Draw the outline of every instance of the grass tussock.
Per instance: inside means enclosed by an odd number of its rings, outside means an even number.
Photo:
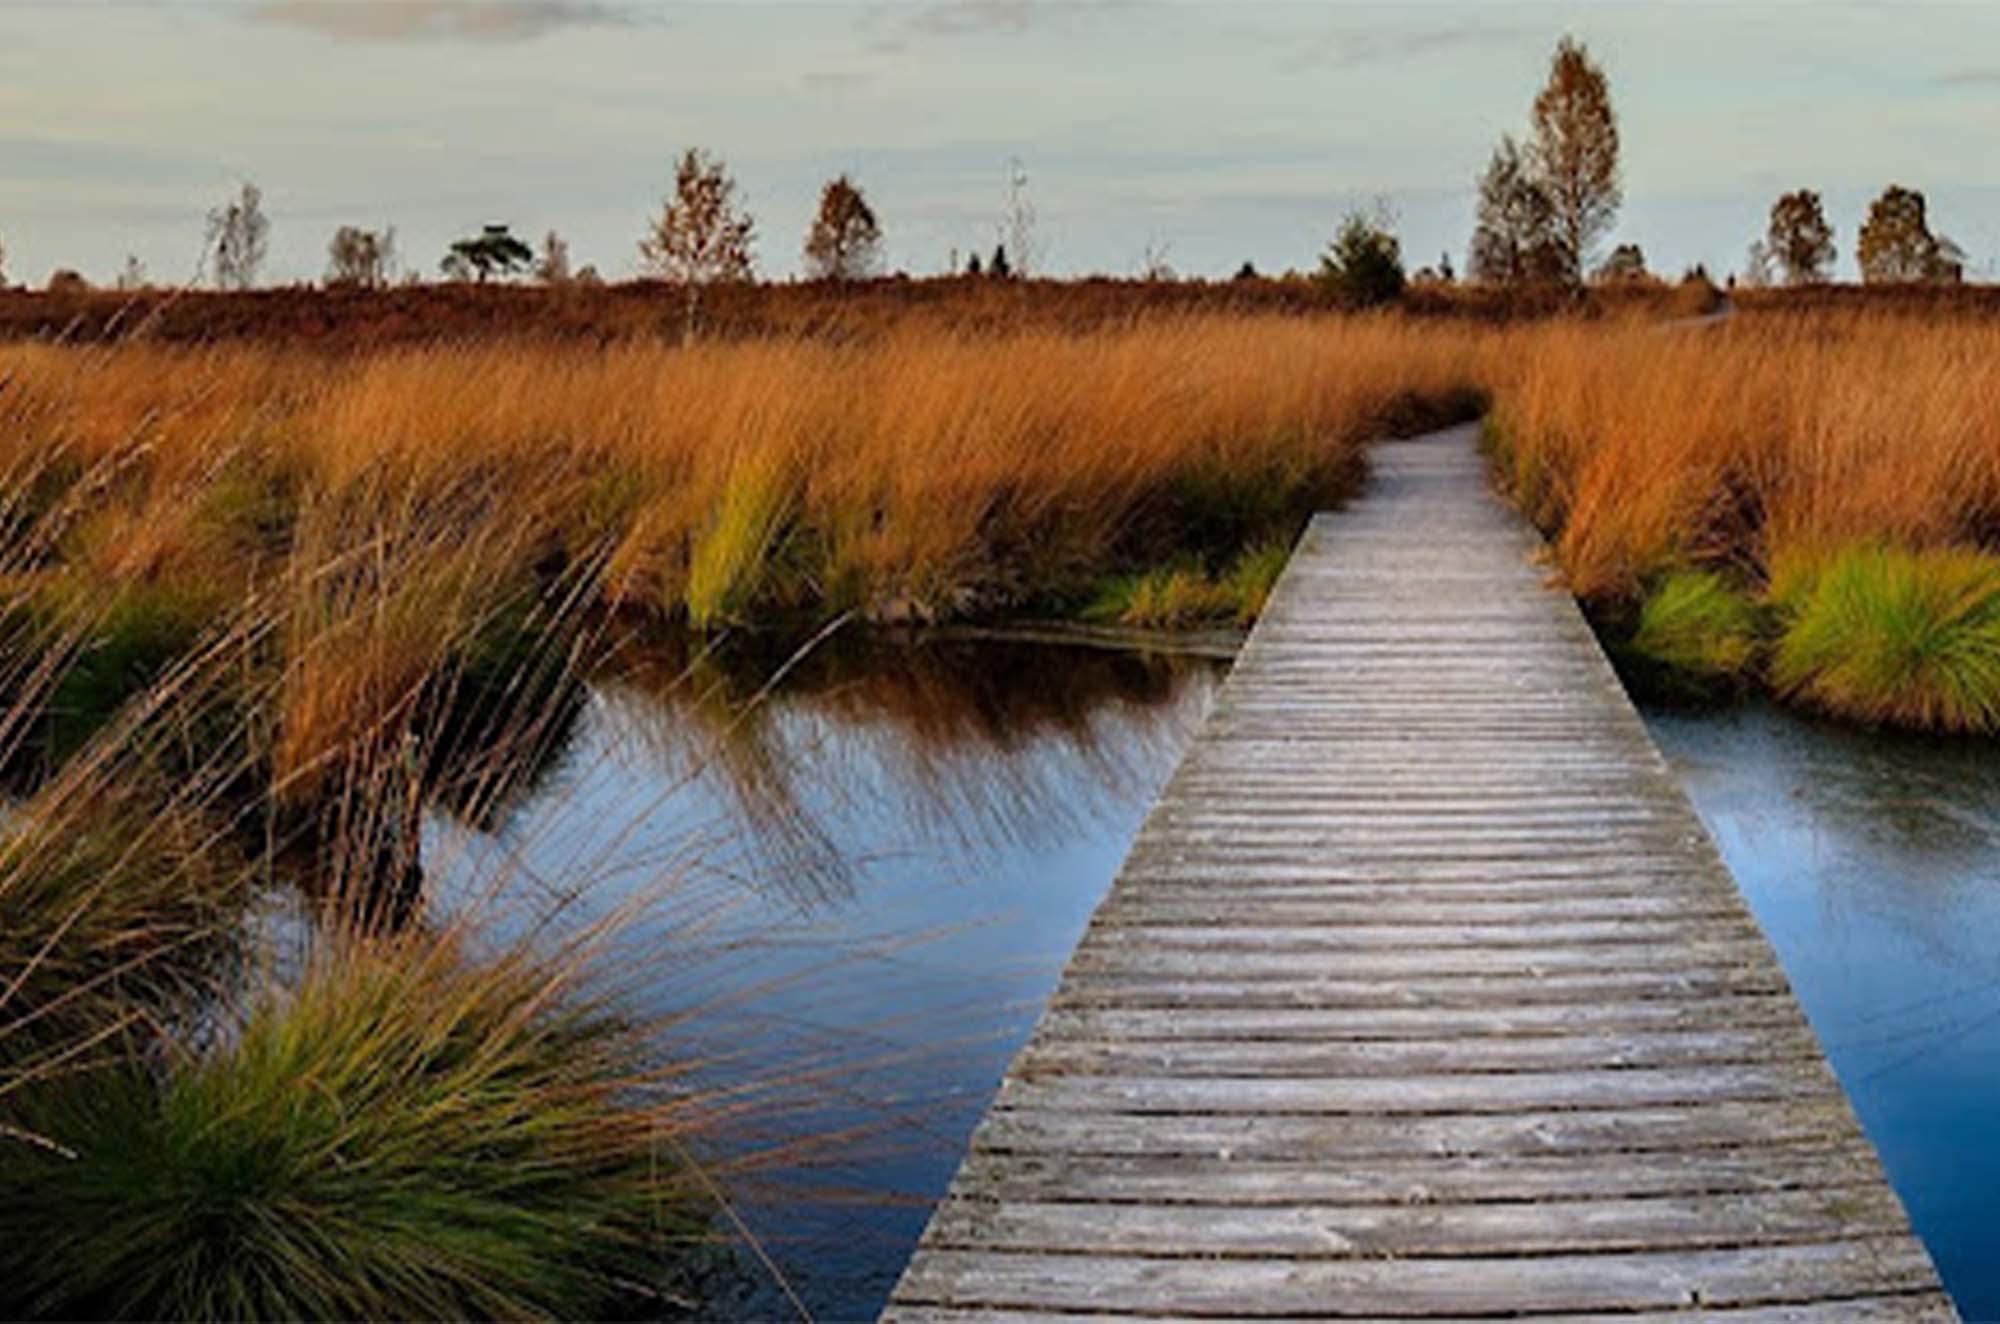
[[[1667,574],[1645,597],[1629,644],[1631,651],[1652,664],[1689,677],[1704,680],[1725,680],[1741,677],[1755,665],[1762,647],[1762,615],[1751,595],[1716,571],[1682,570]]]
[[[633,1076],[631,1028],[567,988],[571,972],[516,958],[472,960],[445,940],[352,945],[321,957],[288,993],[255,999],[238,1027],[164,1072],[132,1066],[41,1092],[21,1119],[56,1143],[17,1147],[0,1166],[0,1276],[10,1301],[36,1315],[61,1318],[256,1319],[549,1318],[597,1313],[622,1287],[651,1273],[647,1257],[700,1234],[700,1211],[673,1146],[682,1124],[658,1081]]]
[[[1974,550],[1945,548],[1914,551],[1866,543],[1846,549],[1809,568],[1790,568],[1788,619],[1773,662],[1773,678],[1781,690],[1832,713],[1869,722],[1960,732],[2000,731],[2000,557]]]
[[[1181,629],[1220,624],[1247,627],[1255,621],[1290,556],[1290,543],[1274,538],[1245,549],[1221,574],[1210,574],[1197,562],[1184,562],[1107,580],[1081,614],[1087,621],[1150,629]]]

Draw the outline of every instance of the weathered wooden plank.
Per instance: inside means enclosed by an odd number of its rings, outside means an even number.
[[[1599,1314],[1547,1313],[1513,1316],[1546,1324],[1689,1324],[1693,1321],[1713,1321],[1717,1324],[1948,1324],[1959,1317],[1940,1292],[1924,1291],[1907,1294],[1840,1299],[1790,1305],[1686,1309]],[[893,1304],[882,1318],[890,1324],[1075,1324],[1079,1314],[1005,1308]],[[1329,1318],[1325,1315],[1244,1314],[1239,1310],[1206,1315],[1135,1313],[1092,1310],[1089,1315],[1136,1324],[1190,1324],[1194,1321],[1256,1320],[1263,1324],[1295,1324]],[[1438,1324],[1491,1324],[1493,1316],[1432,1316],[1426,1317]]]
[[[1153,952],[1308,952],[1344,956],[1353,952],[1433,952],[1439,948],[1481,948],[1493,952],[1561,944],[1570,950],[1590,950],[1606,963],[1618,961],[1617,947],[1677,945],[1691,953],[1710,945],[1760,941],[1760,933],[1748,914],[1725,912],[1721,914],[1593,920],[1543,920],[1537,924],[1481,924],[1443,920],[1429,924],[1325,924],[1261,924],[1214,915],[1207,924],[1157,924],[1116,915],[1117,922],[1091,924],[1089,943],[1098,953],[1142,947]]]
[[[1665,977],[1711,969],[1737,968],[1769,959],[1754,939],[1701,940],[1666,949],[1630,944],[1600,944],[1595,946],[1519,948],[1406,947],[1383,951],[1360,948],[1342,952],[1235,950],[1210,951],[1135,947],[1101,940],[1101,932],[1092,932],[1076,951],[1071,968],[1079,972],[1117,973],[1136,976],[1168,976],[1185,981],[1268,979],[1308,979],[1328,974],[1388,979],[1449,973],[1542,975],[1585,972],[1658,973]]]
[[[1578,896],[1556,888],[1543,893],[1476,890],[1455,897],[1451,892],[1341,885],[1302,895],[1298,888],[1212,887],[1128,882],[1097,911],[1096,925],[1175,925],[1395,927],[1539,926],[1583,922],[1742,917],[1741,907],[1710,889],[1677,889],[1637,895],[1613,890]]]
[[[1774,965],[1732,966],[1672,971],[1540,972],[1524,969],[1501,972],[1412,972],[1393,978],[1371,973],[1283,978],[1212,978],[1194,984],[1183,977],[1095,971],[1072,967],[1052,997],[1053,1006],[1195,1007],[1442,1008],[1705,1000],[1720,997],[1785,994],[1790,988]]]
[[[1636,1250],[1687,1250],[1834,1241],[1899,1233],[1905,1227],[1901,1207],[1877,1174],[1866,1171],[1858,1184],[1811,1189],[1634,1198],[1554,1198],[1502,1203],[1189,1205],[954,1198],[940,1205],[925,1242],[928,1248],[1053,1251],[1073,1254],[1290,1257],[1301,1261],[1374,1257],[1515,1255]]]
[[[1819,1096],[1717,1101],[1679,1106],[1575,1108],[1508,1113],[1428,1115],[1243,1113],[1232,1115],[1105,1113],[996,1110],[988,1113],[971,1140],[975,1149],[1052,1154],[1117,1155],[1186,1155],[1347,1162],[1365,1158],[1524,1155],[1568,1152],[1607,1155],[1667,1151],[1721,1152],[1764,1144],[1797,1144],[1859,1137],[1859,1126],[1838,1100]]]
[[[1936,1284],[1929,1260],[1908,1236],[1820,1243],[1707,1250],[1474,1258],[1390,1258],[1370,1260],[1214,1259],[989,1252],[926,1247],[913,1261],[898,1292],[903,1300],[919,1304],[1021,1306],[1079,1311],[1172,1311],[1193,1314],[1235,1314],[1254,1301],[1259,1313],[1330,1317],[1477,1313],[1487,1315],[1777,1304],[1931,1289]]]
[[[1490,493],[1464,441],[1386,447],[1372,495],[1308,529],[1208,718],[1150,815],[1035,1032],[1005,1079],[888,1310],[901,1320],[1462,1318],[1916,1320],[1954,1317],[1749,910],[1575,608],[1532,562],[1538,542]]]
[[[1614,1163],[1593,1151],[1487,1156],[1354,1158],[1335,1164],[1311,1157],[1290,1160],[1230,1158],[1179,1152],[1118,1156],[971,1151],[953,1193],[970,1199],[1165,1205],[1417,1204],[1734,1193],[1841,1186],[1880,1179],[1881,1169],[1872,1149],[1859,1140],[1760,1144],[1737,1149],[1622,1152]]]
[[[1061,1024],[1044,1024],[1018,1060],[1016,1074],[1172,1075],[1176,1077],[1407,1075],[1542,1071],[1610,1071],[1618,1068],[1714,1066],[1784,1061],[1816,1061],[1821,1056],[1817,1041],[1803,1023],[1782,1029],[1762,1023],[1739,1029],[1710,1029],[1656,1033],[1534,1035],[1530,1036],[1482,1035],[1459,1038],[1307,1042],[1294,1038],[1179,1038],[1129,1041],[1079,1036]]]
[[[1042,1019],[1037,1039],[1086,1039],[1135,1047],[1151,1042],[1219,1040],[1247,1044],[1294,1040],[1311,1045],[1440,1039],[1502,1038],[1510,1041],[1666,1033],[1698,1033],[1771,1027],[1782,1035],[1796,1035],[1806,1025],[1793,999],[1775,995],[1739,999],[1721,1008],[1703,1000],[1654,1002],[1508,1005],[1480,1002],[1470,1007],[1296,1008],[1127,1008],[1064,1004],[1053,1007]]]
[[[1822,1060],[1686,1067],[1601,1070],[1376,1076],[1203,1076],[1017,1075],[1004,1081],[995,1099],[995,1108],[1090,1113],[1312,1113],[1415,1114],[1505,1112],[1547,1108],[1642,1107],[1723,1100],[1803,1098],[1825,1093],[1833,1079]],[[1032,1056],[1022,1061],[1023,1072],[1033,1072]]]

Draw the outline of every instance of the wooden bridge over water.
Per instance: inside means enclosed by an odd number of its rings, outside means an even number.
[[[1035,1035],[1015,1061],[886,1312],[904,1324],[1109,1316],[1278,1318],[1713,1317],[1735,1321],[1955,1319],[1938,1281],[1754,919],[1575,606],[1531,560],[1538,541],[1489,491],[1468,430],[1379,447],[1365,498],[1312,524],[1210,713],[1087,930]]]

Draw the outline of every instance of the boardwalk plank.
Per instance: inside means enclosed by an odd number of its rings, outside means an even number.
[[[1331,1165],[1314,1159],[1246,1159],[1177,1153],[1104,1157],[973,1151],[962,1169],[955,1194],[966,1199],[1237,1207],[1307,1203],[1391,1205],[1734,1193],[1841,1186],[1879,1179],[1880,1167],[1872,1150],[1863,1141],[1770,1143],[1723,1151],[1695,1150],[1626,1153],[1614,1167],[1591,1151],[1524,1155],[1354,1159]]]
[[[1097,1310],[1239,1313],[1251,1301],[1263,1312],[1323,1317],[1688,1309],[1697,1306],[1769,1305],[1922,1290],[1935,1284],[1930,1261],[1909,1237],[1711,1250],[1466,1258],[1300,1259],[1191,1259],[1139,1256],[1015,1253],[931,1248],[914,1260],[898,1294],[910,1303]]]
[[[941,1204],[929,1238],[932,1247],[1101,1254],[1148,1254],[1166,1246],[1192,1257],[1288,1257],[1304,1260],[1423,1256],[1515,1255],[1641,1250],[1689,1250],[1834,1241],[1896,1233],[1904,1228],[1901,1206],[1875,1173],[1863,1171],[1861,1184],[1798,1190],[1637,1198],[1561,1198],[1477,1204],[1361,1205],[1295,1203],[1249,1206],[955,1199]]]

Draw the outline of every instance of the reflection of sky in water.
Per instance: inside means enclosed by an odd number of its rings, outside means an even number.
[[[1719,714],[1648,713],[1648,720],[1761,920],[1913,1218],[1967,1319],[2000,1319],[2000,1103],[2000,765],[1992,746],[1873,736],[1810,722],[1761,705]]]
[[[806,1300],[825,1319],[874,1314],[958,1161],[970,1132],[1208,700],[1217,671],[1081,652],[983,648],[944,657],[935,668],[885,665],[852,677],[812,676],[751,709],[705,701],[683,671],[670,683],[623,680],[596,686],[559,771],[491,837],[439,818],[430,825],[426,853],[447,897],[497,881],[509,900],[507,930],[559,909],[563,924],[580,924],[641,896],[648,908],[619,934],[619,956],[648,1012],[693,1011],[674,1050],[716,1062],[715,1079],[762,1082],[756,1121],[739,1142],[770,1173],[738,1178],[752,1202],[745,1212]],[[784,1312],[770,1289],[731,1283],[713,1310],[754,1318]],[[800,1139],[821,1138],[805,1164],[797,1162]]]

